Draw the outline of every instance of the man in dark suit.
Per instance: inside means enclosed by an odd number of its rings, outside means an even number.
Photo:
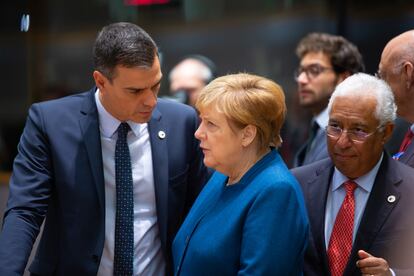
[[[28,118],[21,139],[10,182],[10,193],[0,238],[0,275],[22,275],[34,242],[44,219],[44,229],[36,255],[29,269],[34,275],[161,275],[172,273],[170,248],[174,236],[206,179],[206,169],[202,163],[202,154],[193,135],[199,122],[195,110],[185,105],[157,99],[162,74],[155,43],[147,33],[136,25],[128,23],[116,23],[104,27],[97,37],[94,47],[95,70],[93,76],[97,87],[88,92],[34,105],[30,108]]]
[[[299,68],[295,72],[295,77],[298,87],[299,105],[312,113],[311,127],[309,129],[308,140],[300,147],[295,156],[294,163],[294,167],[305,165],[328,157],[325,139],[325,128],[327,124],[328,116],[326,109],[329,99],[336,86],[350,75],[359,72],[364,71],[364,64],[361,55],[356,46],[341,36],[337,36],[325,33],[311,33],[304,37],[299,43],[296,49],[296,53],[300,60]]]
[[[403,142],[398,153],[393,157],[396,159],[414,168],[414,143],[411,142],[414,136],[414,62],[414,30],[410,30],[399,35],[389,41],[382,52],[381,59],[377,75],[388,83],[391,87],[394,93],[396,103],[398,107],[398,115],[410,123],[411,127],[407,131],[406,137]]]
[[[329,158],[292,170],[302,186],[311,226],[311,237],[305,259],[304,275],[413,275],[412,265],[414,249],[409,236],[413,231],[413,222],[412,218],[414,191],[414,170],[407,166],[390,158],[384,151],[384,145],[392,133],[396,110],[391,90],[384,82],[374,77],[358,72],[337,86],[328,105],[329,121],[326,129]]]

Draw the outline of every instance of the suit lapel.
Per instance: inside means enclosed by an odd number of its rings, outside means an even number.
[[[312,147],[306,156],[304,162],[304,164],[309,164],[311,163],[325,158],[328,157],[326,139],[326,135],[324,130],[320,129],[319,129],[314,139],[314,143]]]
[[[81,131],[90,163],[90,168],[94,179],[99,200],[100,207],[104,210],[105,203],[103,170],[102,159],[101,143],[100,139],[99,126],[98,114],[94,96],[95,89],[92,89],[86,96],[83,106],[81,108],[81,114],[79,122]]]
[[[295,156],[294,161],[294,167],[302,166],[305,156],[307,147],[307,143],[306,143],[302,145]]]
[[[305,197],[308,199],[309,211],[309,220],[313,222],[312,229],[312,235],[314,239],[315,248],[318,253],[319,251],[319,257],[323,264],[326,274],[329,275],[329,268],[327,256],[326,252],[325,237],[325,217],[326,201],[329,188],[333,171],[333,166],[330,160],[319,168],[316,172],[316,177],[312,179],[306,184],[308,188],[308,192],[309,194]]]
[[[162,119],[162,115],[158,109],[155,109],[148,125],[149,127],[149,131],[152,155],[153,168],[157,213],[158,220],[160,231],[162,244],[166,246],[167,237],[168,211],[168,182],[169,176],[168,167],[168,151],[167,142],[169,133],[167,133],[166,127]]]
[[[354,275],[359,272],[355,264],[358,259],[357,252],[362,249],[369,252],[370,248],[394,207],[398,204],[400,194],[396,186],[397,183],[401,181],[401,177],[398,176],[398,170],[390,158],[384,152],[384,158],[377,174],[371,193],[369,197],[361,220],[348,264],[345,271],[344,275]],[[395,196],[395,201],[391,203],[386,199],[391,195]]]

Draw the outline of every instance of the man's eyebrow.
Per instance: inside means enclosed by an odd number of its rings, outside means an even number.
[[[126,90],[137,91],[141,91],[147,88],[137,87],[125,87]],[[152,88],[158,86],[161,82],[161,78],[159,81],[149,88]]]
[[[162,79],[160,77],[160,79],[157,83],[152,86],[153,87],[154,87],[158,86],[161,82]]]

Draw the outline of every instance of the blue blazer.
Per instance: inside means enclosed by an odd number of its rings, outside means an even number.
[[[298,184],[286,167],[276,150],[272,150],[249,170],[237,184],[226,186],[227,177],[219,172],[214,173],[212,177],[197,199],[189,214],[178,232],[173,244],[173,253],[175,275],[204,275],[208,276],[251,275],[301,275],[304,252],[307,244],[308,234],[308,222],[303,198]]]
[[[358,258],[357,251],[362,249],[377,257],[384,258],[397,275],[414,275],[413,265],[414,255],[414,227],[413,213],[414,209],[414,169],[394,160],[385,154],[381,164],[359,225],[349,260],[344,272],[344,276],[362,275],[356,265]],[[330,276],[324,232],[326,201],[334,168],[332,160],[328,158],[309,165],[293,169],[292,172],[298,180],[303,190],[310,222],[311,234],[308,248],[305,255],[305,264],[304,269],[305,275],[320,276]],[[393,200],[389,200],[389,196],[393,196]]]
[[[14,162],[13,173],[10,182],[10,193],[4,217],[2,232],[0,238],[0,275],[22,275],[34,242],[44,219],[46,217],[43,234],[35,258],[29,269],[32,273],[42,275],[96,275],[104,246],[105,216],[104,180],[98,116],[94,95],[95,89],[91,91],[55,100],[32,105],[18,148],[18,154]],[[194,136],[198,123],[198,118],[194,109],[184,105],[160,99],[149,123],[149,133],[152,152],[157,213],[162,249],[167,262],[167,269],[171,271],[171,247],[172,239],[206,180],[206,169],[202,162],[202,153]],[[163,131],[167,134],[164,139],[158,135],[159,131]]]

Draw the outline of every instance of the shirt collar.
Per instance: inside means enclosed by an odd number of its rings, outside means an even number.
[[[100,100],[99,93],[99,89],[97,89],[95,93],[95,100],[97,107],[99,118],[99,123],[101,132],[104,137],[108,138],[112,138],[121,122],[113,116],[105,109]],[[135,136],[139,136],[141,132],[148,128],[148,123],[139,124],[129,120],[127,122]]]
[[[380,158],[379,160],[373,168],[366,174],[353,180],[357,185],[365,191],[367,192],[371,192],[375,179],[379,169],[381,163],[383,159],[384,154],[382,153]],[[350,180],[344,175],[335,167],[335,168],[332,180],[332,191],[339,189],[344,182]]]
[[[325,129],[328,124],[329,118],[328,110],[326,107],[324,110],[314,117],[314,119],[317,123],[321,129],[325,130]]]

